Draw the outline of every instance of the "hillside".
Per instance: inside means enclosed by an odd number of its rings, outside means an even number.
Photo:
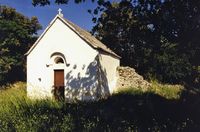
[[[78,102],[75,104],[70,104],[59,102],[52,100],[44,100],[40,101],[36,100],[31,100],[26,97],[25,84],[21,82],[3,88],[5,89],[0,91],[0,131],[72,131],[143,131],[194,131],[200,130],[200,108],[199,95],[196,93],[190,93],[178,86],[166,85],[160,84],[154,81],[152,84],[152,88],[146,91],[143,91],[139,89],[129,88],[119,91],[115,94],[107,99],[89,103],[83,102]]]

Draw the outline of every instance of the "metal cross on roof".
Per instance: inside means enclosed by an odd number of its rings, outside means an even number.
[[[63,17],[62,10],[60,7],[58,10],[58,15],[62,17]]]
[[[59,7],[58,12],[59,15],[62,14],[62,9],[60,8]]]

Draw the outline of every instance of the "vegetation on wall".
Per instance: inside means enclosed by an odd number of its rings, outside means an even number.
[[[41,26],[39,23],[37,18],[35,17],[30,18],[26,17],[19,13],[15,11],[15,9],[5,6],[0,6],[1,11],[0,14],[0,66],[0,85],[18,80],[24,80],[25,76],[25,57],[24,55],[26,52],[35,41],[37,37],[36,38],[37,32],[40,28],[41,30]]]

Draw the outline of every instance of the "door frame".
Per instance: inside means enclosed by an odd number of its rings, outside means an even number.
[[[64,75],[65,71],[64,69],[53,69],[53,80],[54,78],[53,85],[54,83],[53,88],[53,97],[57,100],[64,100],[65,98],[65,73]],[[55,79],[56,71],[62,71],[63,73],[63,86],[60,86],[56,87],[55,84]]]

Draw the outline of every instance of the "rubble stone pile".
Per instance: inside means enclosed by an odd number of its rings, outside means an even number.
[[[117,69],[118,73],[117,88],[118,89],[125,88],[129,88],[131,87],[136,88],[140,88],[144,90],[148,89],[151,85],[150,83],[143,79],[143,77],[135,72],[135,69],[134,69],[130,67],[118,67]]]

